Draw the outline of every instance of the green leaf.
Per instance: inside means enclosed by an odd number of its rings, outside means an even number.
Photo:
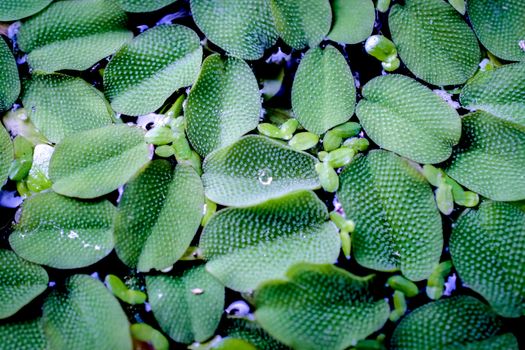
[[[460,99],[462,106],[469,109],[478,109],[483,110],[503,119],[525,126],[525,101],[523,97],[525,94],[525,63],[516,63],[502,66],[490,71],[480,72],[464,86],[461,92]]]
[[[10,136],[6,129],[0,123],[0,187],[2,187],[8,177],[9,169],[10,171],[11,164],[14,158],[14,153],[13,144],[11,140]]]
[[[370,276],[364,278],[358,277],[332,265],[318,265],[303,263],[294,266],[286,274],[287,280],[277,280],[265,282],[255,293],[256,320],[265,330],[278,340],[295,349],[307,350],[312,349],[343,349],[356,344],[358,340],[365,338],[382,327],[388,318],[389,312],[388,303],[384,300],[375,300],[370,289]]]
[[[525,5],[522,0],[469,0],[467,3],[467,11],[474,30],[482,44],[493,54],[503,59],[513,61],[521,61],[525,60],[525,51],[519,43],[525,41],[525,27],[523,24],[523,18],[525,18]]]
[[[13,21],[27,17],[32,15],[40,11],[50,4],[54,0],[26,0],[22,1],[18,0],[3,0],[0,3],[0,21]]]
[[[139,290],[131,289],[119,278],[114,275],[110,274],[106,276],[104,281],[107,287],[116,297],[125,302],[132,305],[138,304],[142,304],[147,300],[147,295],[143,292]]]
[[[453,228],[450,244],[450,249],[454,265],[462,281],[475,291],[484,297],[492,306],[494,310],[505,317],[519,317],[525,315],[525,252],[522,248],[525,242],[525,212],[518,207],[507,203],[486,201],[481,204],[477,210],[473,209],[465,212],[458,220]]]
[[[124,184],[142,167],[149,161],[149,147],[144,141],[144,130],[124,125],[114,125],[103,128],[86,131],[65,137],[56,147],[51,160],[49,172],[50,178],[54,183],[53,188],[56,192],[64,195],[83,198],[94,198],[111,192]]]
[[[450,162],[444,170],[452,178],[470,190],[493,200],[504,201],[512,201],[525,199],[525,178],[522,173],[525,168],[525,127],[503,120],[485,112],[478,111],[462,118],[463,130],[462,142],[454,149]]]
[[[11,246],[15,252],[23,258],[36,263],[64,269],[88,266],[100,260],[110,253],[114,246],[113,237],[113,223],[116,212],[115,207],[107,200],[87,202],[61,196],[52,192],[47,192],[32,196],[24,202],[21,218],[14,231],[9,238]]]
[[[312,47],[316,46],[323,40],[330,30],[332,20],[332,16],[330,4],[329,0],[304,0],[300,1],[292,0],[269,0],[272,14],[274,18],[276,28],[284,42],[294,48],[299,50],[308,46]]]
[[[405,76],[392,74],[375,78],[365,85],[362,91],[363,98],[358,104],[356,113],[368,136],[381,147],[420,163],[438,163],[448,159],[452,151],[452,146],[458,143],[461,135],[461,121],[457,112],[442,99],[426,87],[414,80]]]
[[[223,312],[225,296],[224,286],[206,271],[202,265],[186,271],[180,276],[147,276],[146,280],[149,300],[153,314],[163,330],[173,339],[182,343],[201,342],[211,337],[217,328]]]
[[[297,119],[305,129],[317,134],[322,134],[329,129],[345,122],[353,115],[356,101],[356,91],[351,70],[342,54],[335,48],[329,45],[325,49],[315,48],[309,50],[301,61],[293,82],[292,95],[292,102],[293,110]]]
[[[22,96],[23,103],[27,111],[27,115],[38,129],[50,141],[55,143],[59,142],[66,136],[82,131],[103,127],[113,122],[113,113],[101,92],[80,78],[71,77],[63,74],[56,73],[54,74],[34,74],[24,86],[24,92]]]
[[[318,177],[314,167],[317,161],[314,157],[306,153],[296,151],[276,141],[260,136],[246,136],[230,146],[218,150],[207,157],[203,163],[203,180],[206,196],[211,200],[222,205],[235,206],[248,206],[253,205],[300,190],[316,189],[320,186]]]
[[[401,320],[393,333],[389,349],[396,350],[432,350],[436,349],[481,350],[518,350],[518,345],[515,337],[509,333],[501,335],[502,322],[498,319],[496,314],[485,305],[473,297],[469,296],[458,296],[429,303],[418,308]]]
[[[303,261],[315,263],[333,263],[339,255],[340,241],[335,225],[327,222],[328,212],[325,206],[312,191],[300,191],[278,199],[270,200],[256,206],[244,208],[230,208],[217,212],[205,227],[198,246],[207,260],[206,269],[229,288],[239,291],[246,292],[253,290],[262,282],[269,279],[282,278],[290,266]]]
[[[78,70],[85,70],[103,58],[116,52],[119,48],[133,37],[132,33],[126,29],[127,16],[114,1],[100,0],[72,0],[68,1],[56,1],[43,11],[24,22],[19,30],[17,38],[20,49],[28,54],[27,61],[33,69],[51,72],[65,69]]]
[[[46,300],[43,307],[43,322],[50,349],[75,349],[79,350],[98,349],[132,349],[131,339],[128,320],[118,301],[104,286],[101,282],[87,275],[75,275],[66,280],[66,285],[54,291]]]
[[[198,35],[189,28],[179,25],[162,25],[146,31],[138,36],[131,42],[123,46],[110,61],[104,72],[104,81],[105,93],[115,111],[125,114],[134,116],[147,114],[160,108],[164,103],[176,90],[193,84],[199,72],[202,58],[202,49]]]
[[[291,348],[283,344],[272,337],[263,329],[254,322],[249,321],[242,319],[233,319],[226,329],[226,333],[230,337],[241,339],[250,343],[257,347],[257,349],[268,350],[287,350]]]
[[[21,87],[17,66],[15,59],[7,43],[0,37],[0,113],[11,108],[11,107],[18,97],[20,93]],[[1,3],[0,7],[4,5]]]
[[[26,261],[17,256],[14,252],[2,249],[0,249],[0,297],[2,301],[0,308],[0,319],[8,317],[14,314],[46,289],[49,280],[46,272],[42,267]]]
[[[131,325],[130,330],[133,338],[143,342],[146,342],[153,347],[154,350],[169,350],[169,342],[167,338],[159,331],[149,325],[145,323],[138,323]]]
[[[347,44],[357,44],[367,39],[372,33],[375,20],[375,12],[374,3],[370,0],[335,0],[332,5],[334,18],[332,28],[327,37],[334,41]]]
[[[6,323],[0,324],[0,337],[2,340],[2,347],[6,350],[47,350],[49,349],[45,335],[41,319],[36,319],[36,320]]]
[[[261,97],[257,81],[251,69],[243,60],[233,57],[222,57],[218,54],[207,57],[203,64],[201,72],[194,86],[190,92],[185,112],[188,138],[194,148],[201,156],[205,156],[212,151],[229,145],[235,142],[244,134],[257,127],[261,110]]]
[[[433,85],[451,85],[462,84],[476,72],[481,57],[478,42],[473,32],[458,12],[449,4],[442,0],[406,0],[404,6],[397,4],[390,9],[389,24],[393,40],[397,47],[398,52],[401,59],[412,73],[419,78]]]
[[[174,170],[169,161],[161,160],[155,160],[148,165],[143,172],[128,184],[121,199],[115,225],[116,252],[121,260],[129,266],[137,269],[142,272],[146,272],[152,269],[162,270],[171,266],[181,257],[189,246],[199,226],[203,214],[204,198],[202,183],[199,177],[191,166],[179,164]]]
[[[256,60],[262,57],[266,49],[274,45],[278,37],[269,5],[267,0],[245,0],[241,1],[235,0],[191,0],[190,2],[193,19],[199,28],[209,40],[231,54],[247,60]]]
[[[357,262],[363,266],[380,271],[391,271],[400,269],[404,276],[414,281],[427,279],[439,261],[443,244],[441,218],[437,209],[432,190],[423,176],[406,160],[386,151],[376,150],[369,152],[368,156],[355,159],[341,174],[341,184],[338,197],[348,217],[355,222],[355,230],[352,234],[352,245]]]
[[[137,12],[141,13],[146,12],[152,12],[158,10],[171,4],[178,0],[150,0],[146,1],[142,0],[115,0],[123,10],[127,12]]]

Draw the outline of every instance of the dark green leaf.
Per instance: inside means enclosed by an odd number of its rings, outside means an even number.
[[[11,140],[10,136],[6,129],[0,123],[0,187],[2,187],[8,177],[8,175],[14,156],[13,144]]]
[[[12,21],[24,18],[32,15],[40,11],[50,4],[54,0],[2,0],[0,3],[0,21]]]
[[[21,87],[16,61],[9,47],[4,40],[0,37],[0,112],[10,109],[13,104],[19,96]],[[0,7],[3,6],[1,3]]]
[[[347,44],[356,44],[365,40],[371,35],[374,27],[375,15],[374,3],[370,0],[335,0],[332,4],[334,19],[332,28],[328,35],[328,39]]]
[[[115,0],[125,11],[130,12],[140,12],[138,13],[147,12],[152,12],[167,6],[177,1],[178,0],[145,0],[147,1],[141,0]]]
[[[2,340],[2,349],[7,350],[48,350],[49,348],[45,336],[41,319],[36,320],[6,323],[0,324],[0,337]]]

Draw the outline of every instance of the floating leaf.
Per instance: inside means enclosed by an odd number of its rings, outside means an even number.
[[[40,11],[50,4],[54,0],[22,0],[24,1],[16,0],[2,0],[0,3],[0,21],[13,21],[27,17],[32,15]]]
[[[114,246],[113,237],[113,222],[116,211],[113,205],[108,201],[85,202],[62,196],[52,192],[47,192],[32,196],[24,202],[20,222],[9,238],[11,246],[15,252],[23,258],[36,263],[58,268],[76,268],[90,265],[98,261],[110,253]]]
[[[206,271],[202,265],[186,271],[182,276],[147,276],[146,280],[149,300],[154,315],[164,332],[177,342],[188,343],[195,341],[201,342],[212,336],[217,328],[223,312],[225,296],[224,286]]]
[[[468,286],[481,295],[490,303],[495,311],[506,317],[519,317],[525,314],[525,249],[525,212],[518,207],[507,203],[486,201],[481,204],[479,208],[466,211],[458,220],[453,229],[450,244],[450,249],[455,267],[460,277]]]
[[[21,87],[16,61],[9,47],[4,40],[0,37],[0,112],[10,109],[13,104],[19,96]],[[0,13],[1,11],[1,7],[4,4],[0,4]]]
[[[470,190],[493,200],[502,201],[512,201],[525,199],[525,178],[522,173],[525,168],[525,127],[495,117],[488,113],[479,111],[468,115],[462,118],[463,130],[462,140],[459,145],[455,147],[449,164],[444,170],[452,178]]]
[[[18,33],[18,45],[22,51],[29,53],[27,59],[33,69],[51,72],[64,69],[85,70],[103,58],[112,54],[133,37],[132,33],[126,29],[127,16],[114,1],[100,0],[72,0],[68,1],[57,1],[38,14],[32,17],[23,23]]]
[[[401,60],[405,63],[409,70],[419,78],[433,85],[449,85],[462,84],[475,73],[478,68],[478,64],[481,58],[479,46],[475,35],[468,25],[457,11],[443,0],[406,0],[404,5],[396,4],[390,9],[389,24],[393,40],[396,45]]]
[[[11,162],[13,161],[14,155],[13,145],[9,134],[5,128],[0,123],[0,187],[2,187],[8,177],[9,170],[11,166]]]
[[[502,349],[508,350],[519,349],[516,339],[511,333],[500,335],[502,324],[495,313],[491,311],[488,307],[473,297],[467,296],[459,296],[432,302],[418,308],[401,320],[393,333],[389,349],[396,350],[470,349],[485,350]]]
[[[199,28],[206,36],[211,41],[231,54],[247,60],[256,60],[262,57],[265,50],[275,44],[278,37],[269,5],[267,0],[191,0],[190,2],[193,18]]]
[[[226,330],[226,334],[231,337],[242,339],[254,345],[259,349],[266,350],[287,350],[291,348],[283,344],[272,337],[263,329],[254,322],[248,321],[244,319],[233,319]]]
[[[363,98],[358,104],[356,113],[368,136],[375,142],[383,148],[394,152],[420,163],[438,163],[448,159],[452,151],[452,146],[458,143],[461,135],[461,121],[457,112],[435,93],[413,79],[400,75],[379,76],[366,84],[362,91]]]
[[[121,260],[129,266],[144,272],[154,269],[161,270],[172,266],[184,253],[189,246],[200,224],[204,203],[203,187],[200,178],[191,166],[179,164],[174,170],[168,161],[162,160],[155,160],[148,165],[143,172],[128,184],[121,199],[115,225],[116,252]]]
[[[374,27],[375,17],[374,3],[370,0],[335,0],[332,5],[334,17],[334,22],[328,36],[331,40],[347,44],[357,44],[367,39],[372,33]]]
[[[275,338],[295,349],[307,350],[312,349],[343,349],[355,344],[359,340],[365,338],[382,327],[388,318],[390,309],[386,300],[374,300],[369,287],[371,276],[363,278],[352,275],[346,271],[331,265],[318,265],[302,263],[294,266],[286,274],[287,280],[279,280],[269,281],[260,286],[255,293],[255,304],[256,308],[255,317],[258,323]]]
[[[208,261],[205,268],[229,288],[245,292],[253,290],[262,282],[269,279],[283,278],[288,268],[297,262],[332,263],[338,258],[340,247],[340,242],[335,225],[327,222],[328,214],[326,207],[312,191],[300,191],[281,198],[270,200],[256,206],[245,208],[231,208],[219,211],[207,224],[201,237],[199,244],[204,256]]]
[[[205,156],[212,151],[229,145],[236,141],[244,134],[257,127],[261,110],[261,98],[257,81],[250,67],[243,60],[233,57],[223,58],[219,55],[211,55],[204,61],[200,75],[189,95],[185,113],[188,138],[195,149],[201,156]]]
[[[503,119],[525,126],[525,63],[516,63],[502,66],[496,69],[479,73],[464,86],[461,92],[460,98],[462,106],[466,108],[483,110]]]
[[[329,45],[325,49],[315,48],[309,50],[301,61],[294,80],[292,91],[292,102],[293,110],[297,119],[305,129],[317,134],[322,134],[329,129],[345,122],[353,115],[356,101],[356,91],[351,70],[342,54],[335,48]]]
[[[50,349],[76,349],[80,350],[97,349],[132,349],[131,339],[127,317],[116,299],[104,286],[101,282],[87,275],[74,275],[67,280],[65,286],[54,291],[46,300],[43,307],[43,322]]]
[[[422,175],[407,161],[387,151],[376,150],[369,152],[368,156],[355,159],[341,174],[341,184],[338,197],[346,213],[355,223],[355,230],[352,234],[352,246],[357,262],[363,266],[381,271],[391,271],[400,269],[404,276],[415,281],[427,279],[439,261],[443,244],[441,218],[437,209],[432,190]]]
[[[2,348],[6,350],[48,350],[49,348],[45,336],[41,319],[36,320],[17,322],[4,323],[0,325],[0,337],[2,340]]]
[[[171,4],[178,0],[150,0],[146,1],[142,0],[115,0],[123,10],[129,12],[140,12],[138,13],[147,12],[152,12],[158,10]]]
[[[130,43],[123,46],[110,61],[104,72],[104,81],[105,93],[115,111],[125,114],[134,116],[147,114],[156,110],[178,89],[193,84],[199,72],[202,58],[202,49],[198,35],[189,28],[179,25],[161,25],[146,31],[138,36]]]
[[[65,137],[56,147],[51,160],[49,172],[50,177],[54,184],[53,189],[60,194],[83,198],[92,198],[109,193],[126,183],[137,171],[149,161],[149,147],[144,141],[144,132],[140,129],[123,125],[115,125],[103,128],[86,131]]]
[[[320,186],[315,167],[317,160],[309,154],[296,151],[276,141],[260,136],[246,136],[234,144],[225,148],[220,149],[208,156],[203,163],[203,180],[206,196],[211,200],[222,205],[235,206],[248,206],[257,204],[273,198],[279,197],[298,190],[316,189]]]

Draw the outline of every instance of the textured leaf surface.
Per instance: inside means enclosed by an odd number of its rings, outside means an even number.
[[[7,179],[10,166],[14,156],[13,149],[13,145],[9,134],[5,128],[0,123],[0,188]]]
[[[24,87],[24,92],[22,100],[30,119],[43,135],[50,141],[55,143],[59,142],[66,136],[82,131],[103,127],[113,122],[113,114],[107,102],[99,91],[81,79],[62,74],[56,73],[54,74],[34,74]]]
[[[188,343],[195,341],[201,342],[211,337],[217,328],[223,312],[225,296],[225,290],[223,285],[206,271],[202,265],[186,271],[182,276],[147,276],[146,279],[149,299],[154,316],[162,328],[170,337],[179,342]]]
[[[218,212],[206,225],[199,244],[204,256],[208,261],[206,267],[208,271],[224,283],[228,288],[245,292],[255,289],[260,283],[268,279],[283,278],[289,267],[298,262],[331,263],[336,260],[340,249],[340,241],[335,225],[326,222],[328,215],[326,207],[313,192],[300,191],[281,198],[270,200],[256,206],[245,208],[230,208]]]
[[[503,201],[512,201],[525,199],[525,178],[522,173],[525,168],[525,127],[501,119],[484,112],[475,112],[462,118],[463,130],[462,140],[459,145],[455,147],[449,164],[444,170],[451,177],[470,190],[494,200]]]
[[[115,0],[120,6],[123,9],[128,12],[152,12],[167,6],[177,1],[178,0],[150,0],[146,1],[142,0]]]
[[[21,89],[19,76],[16,61],[9,47],[4,40],[0,37],[0,112],[4,111],[10,108],[17,99]],[[2,4],[0,4],[0,16],[1,14],[1,8]]]
[[[204,197],[202,183],[196,172],[190,166],[179,164],[174,170],[168,161],[157,160],[150,163],[141,174],[128,184],[121,199],[115,225],[116,252],[121,260],[131,267],[135,267],[140,271],[148,271],[152,269],[162,270],[173,265],[184,253],[190,244],[200,224],[204,203]]]
[[[316,159],[310,155],[302,152],[298,152],[277,142],[261,136],[246,136],[231,146],[218,150],[207,157],[203,163],[203,180],[206,196],[211,200],[217,203],[230,206],[250,206],[299,190],[306,190],[319,188],[319,180],[315,169]]]
[[[365,85],[362,91],[363,98],[358,104],[356,113],[368,136],[381,147],[397,153],[403,156],[420,163],[438,163],[448,159],[452,151],[452,146],[458,143],[461,135],[461,121],[457,112],[442,99],[425,86],[410,78],[399,75],[388,75],[375,78]]]
[[[328,38],[335,41],[348,44],[356,44],[365,40],[372,34],[375,20],[375,12],[374,3],[370,0],[335,0],[332,5],[334,20],[330,33],[328,34]]]
[[[255,317],[259,324],[275,338],[295,349],[342,349],[346,348],[381,328],[388,318],[389,306],[385,300],[374,300],[369,288],[370,277],[362,278],[353,275],[332,265],[318,265],[304,263],[293,266],[287,273],[287,280],[282,281],[278,280],[266,282],[255,292],[255,304],[256,308]]]
[[[257,126],[261,110],[261,98],[257,81],[250,67],[243,61],[234,57],[222,58],[218,55],[211,55],[204,61],[199,78],[189,94],[185,115],[187,122],[187,135],[194,148],[200,155],[205,156],[213,150],[227,146],[238,140],[243,135]]]
[[[54,0],[22,0],[24,1],[16,0],[3,0],[0,4],[0,21],[12,21],[24,18],[32,15],[40,11],[50,4]]]
[[[179,25],[162,25],[146,31],[138,36],[130,43],[123,46],[111,60],[104,72],[104,82],[105,92],[114,110],[121,113],[134,116],[147,114],[156,110],[179,88],[192,85],[199,72],[202,56],[202,49],[198,35],[189,28]]]
[[[0,249],[0,297],[3,302],[0,308],[0,318],[5,318],[11,316],[41,293],[47,288],[48,276],[45,270],[41,267],[26,261],[17,256],[14,252],[2,249]]]
[[[293,110],[297,119],[306,130],[320,135],[336,125],[346,122],[354,113],[356,97],[356,91],[352,73],[343,55],[335,48],[329,45],[325,49],[315,48],[308,51],[301,61],[294,79],[292,91],[292,102]]]
[[[392,7],[389,16],[389,24],[393,40],[396,45],[401,60],[405,63],[409,70],[419,78],[434,85],[447,85],[462,84],[476,72],[480,58],[480,49],[474,33],[456,10],[444,1],[440,0],[406,0],[404,6],[397,4]]]
[[[525,126],[525,63],[517,63],[502,66],[493,70],[479,73],[463,87],[460,97],[461,103],[465,108],[483,110],[503,119]]]
[[[131,39],[133,34],[125,28],[127,19],[126,15],[115,2],[104,0],[72,0],[68,1],[58,1],[52,4],[39,14],[29,19],[22,24],[17,37],[19,46],[22,51],[29,53],[27,60],[33,69],[50,72],[64,69],[83,70],[88,68],[103,58],[112,54],[125,43]]]
[[[286,350],[291,348],[283,344],[272,337],[256,323],[242,319],[233,319],[227,328],[226,333],[231,337],[244,340],[257,347],[257,349],[266,350]]]
[[[450,248],[454,265],[461,279],[471,288],[480,294],[491,304],[495,311],[506,317],[519,317],[525,314],[525,212],[518,207],[507,203],[486,201],[476,210],[471,209],[460,217],[455,226],[451,237]]]
[[[505,350],[518,349],[518,343],[512,334],[498,335],[501,331],[502,323],[498,320],[497,315],[484,304],[471,296],[459,296],[432,302],[420,307],[404,318],[400,322],[394,331],[389,349],[396,350],[412,350],[457,349],[465,350],[469,349],[488,350],[492,349]]]
[[[129,331],[129,324],[125,314],[117,300],[105,287],[101,282],[86,275],[74,275],[67,280],[65,287],[55,290],[46,300],[43,307],[43,322],[50,349],[76,349],[80,350],[97,349],[132,349],[131,338]]]
[[[13,322],[0,324],[0,336],[2,340],[2,348],[6,350],[47,350],[48,347],[44,332],[42,323],[40,319],[20,322]]]
[[[127,182],[137,171],[149,161],[149,149],[144,140],[144,132],[137,128],[124,125],[115,125],[86,131],[64,138],[56,147],[51,160],[49,172],[50,178],[54,183],[53,189],[60,194],[83,198],[92,198],[106,194],[116,189]]]
[[[264,50],[272,46],[278,38],[269,5],[267,0],[190,0],[191,9],[195,22],[208,39],[231,54],[247,60],[256,60],[263,56]]]
[[[357,262],[366,267],[382,271],[390,271],[398,269],[408,278],[416,281],[426,279],[439,262],[443,244],[441,218],[437,209],[432,191],[425,179],[414,167],[405,160],[389,152],[377,150],[353,161],[343,172],[340,179],[341,183],[338,197],[349,219],[355,220],[355,230],[352,234],[352,246]]]
[[[98,261],[110,253],[114,246],[113,237],[113,223],[116,212],[114,207],[109,201],[85,202],[62,196],[52,192],[48,192],[33,196],[24,202],[21,218],[19,223],[9,239],[12,248],[18,255],[27,260],[57,268],[76,268],[90,265]]]

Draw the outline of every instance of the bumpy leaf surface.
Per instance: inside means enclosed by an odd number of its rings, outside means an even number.
[[[13,160],[14,155],[13,150],[13,145],[9,134],[5,128],[0,123],[0,188],[4,183],[7,180],[9,169]]]
[[[146,1],[142,0],[115,0],[119,5],[123,9],[128,12],[140,12],[138,13],[147,12],[152,12],[167,6],[177,1],[178,0],[150,0]]]
[[[374,3],[370,0],[335,0],[332,4],[333,14],[334,18],[332,27],[328,37],[331,40],[348,44],[356,44],[365,40],[372,34],[375,20],[375,12]]]
[[[4,323],[0,325],[0,336],[2,340],[2,347],[6,350],[45,350],[49,349],[45,336],[41,319],[36,320],[17,322]]]
[[[40,11],[50,4],[54,0],[26,0],[22,1],[18,0],[3,0],[0,3],[0,21],[12,21],[24,18],[32,15]]]
[[[231,337],[244,340],[257,347],[257,349],[268,350],[286,350],[290,348],[272,337],[256,323],[242,319],[232,319],[230,324],[227,327],[226,334]]]
[[[21,88],[17,65],[14,57],[10,49],[4,40],[0,37],[0,112],[4,111],[10,108],[19,96]]]

